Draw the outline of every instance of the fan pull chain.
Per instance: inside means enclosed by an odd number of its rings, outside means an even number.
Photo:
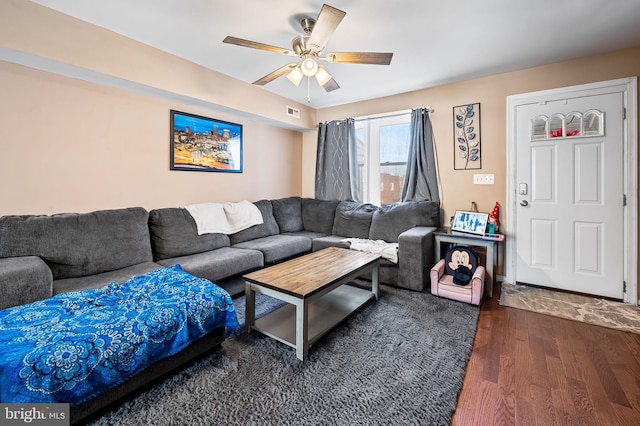
[[[310,103],[310,77],[307,77],[307,102]]]

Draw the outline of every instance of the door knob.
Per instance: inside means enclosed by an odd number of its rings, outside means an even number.
[[[524,207],[528,206],[529,203],[525,200],[522,200],[520,203],[520,205]]]

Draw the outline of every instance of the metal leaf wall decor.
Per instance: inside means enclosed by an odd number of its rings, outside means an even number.
[[[481,169],[481,149],[480,126],[480,103],[469,104],[453,107],[454,129],[454,170],[473,169]]]

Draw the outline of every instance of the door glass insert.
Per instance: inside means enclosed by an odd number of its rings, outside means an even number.
[[[595,136],[604,135],[604,113],[597,110],[590,110],[586,111],[583,117],[583,136]]]
[[[575,137],[581,137],[600,136],[604,135],[604,112],[593,109],[583,113],[575,111],[565,115],[560,113],[553,114],[549,117],[542,115],[534,117],[531,121],[531,136],[532,140]]]
[[[564,131],[563,127],[564,121],[564,115],[560,114],[555,114],[550,117],[549,122],[549,131],[550,129],[549,138],[564,137]]]
[[[582,118],[581,114],[577,112],[573,112],[566,115],[565,121],[565,136],[570,137],[577,136],[581,136],[582,121],[581,123]]]
[[[549,131],[547,127],[548,121],[548,117],[543,115],[541,116],[537,116],[532,119],[532,139],[544,139],[548,138],[548,133]]]

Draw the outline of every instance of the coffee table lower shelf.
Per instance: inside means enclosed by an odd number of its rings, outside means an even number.
[[[348,285],[343,285],[309,303],[308,314],[308,340],[307,344],[311,344],[352,314],[356,312],[370,300],[375,299],[375,295],[371,291]],[[253,329],[290,346],[296,348],[296,305],[288,304],[254,322]]]

